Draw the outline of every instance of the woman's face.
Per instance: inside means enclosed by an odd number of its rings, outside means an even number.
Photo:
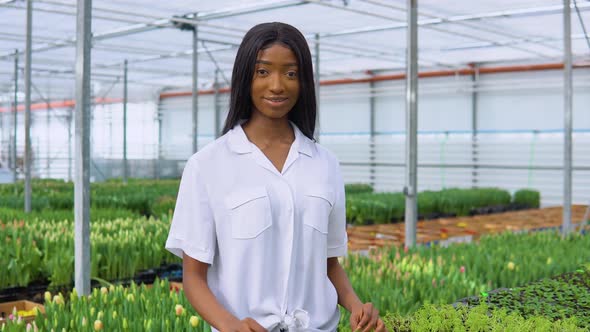
[[[274,44],[267,48],[259,51],[255,67],[254,76],[252,81],[251,90],[252,101],[254,106],[254,111],[265,117],[276,119],[285,117],[294,106],[298,99],[300,88],[297,59],[292,51],[288,48],[280,44]]]

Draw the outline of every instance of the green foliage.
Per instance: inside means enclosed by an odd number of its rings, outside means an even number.
[[[468,298],[465,302],[469,305],[486,304],[496,308],[501,307],[520,314],[524,317],[542,316],[552,320],[564,319],[577,316],[577,325],[590,329],[590,283],[590,269],[580,269],[575,272],[566,273],[549,279],[545,279],[522,286],[503,290],[490,294],[486,297],[476,297]]]
[[[169,197],[176,198],[179,184],[179,180],[154,180],[130,179],[126,185],[118,179],[100,183],[91,183],[91,204],[92,208],[109,209],[120,209],[133,211],[136,216],[155,216],[160,217],[162,213],[167,214],[169,205]],[[56,180],[47,180],[33,180],[32,185],[32,210],[39,212],[49,210],[71,210],[74,206],[74,192],[73,183]],[[20,182],[16,184],[0,184],[0,206],[15,209],[24,209],[24,183]]]
[[[530,189],[522,189],[515,192],[513,198],[513,203],[516,205],[523,206],[529,208],[540,208],[540,199],[541,199],[539,191]]]
[[[25,286],[35,280],[49,280],[52,286],[70,285],[73,279],[74,269],[74,223],[70,220],[57,220],[53,221],[39,220],[28,222],[22,221],[0,222],[0,236],[8,245],[0,246],[0,266],[7,267],[0,275],[0,288],[16,286]],[[159,266],[165,263],[179,262],[177,258],[164,249],[169,227],[168,219],[160,220],[144,218],[104,220],[91,224],[91,276],[109,280],[118,280],[132,277],[139,271]]]
[[[175,207],[176,199],[175,197],[169,195],[165,195],[157,198],[152,206],[152,214],[157,217],[165,215],[171,215],[173,212]]]
[[[505,190],[494,188],[480,188],[476,189],[447,189],[439,191],[426,191],[418,193],[418,212],[422,219],[438,215],[451,215],[462,216],[469,215],[472,210],[479,208],[494,206],[508,206],[511,201],[510,193]],[[375,223],[379,224],[400,221],[405,215],[405,196],[401,193],[364,193],[347,196],[347,220],[351,223],[359,225]]]
[[[157,281],[150,287],[132,283],[130,287],[114,286],[93,290],[91,296],[78,297],[74,292],[65,297],[61,294],[56,295],[56,300],[46,300],[45,305],[46,314],[37,316],[35,324],[40,331],[93,331],[97,330],[110,331],[129,331],[133,332],[150,331],[184,331],[207,332],[212,330],[197,314],[188,301],[182,290],[176,290],[165,280]],[[9,325],[9,331],[24,331],[23,327],[11,330]],[[97,320],[102,324],[101,329],[96,328]],[[191,324],[192,316],[198,317],[195,321]],[[193,325],[198,320],[198,324]]]
[[[353,195],[346,198],[347,219],[355,224],[378,223],[387,223],[403,218],[405,207],[404,195],[400,193],[363,193],[361,194]]]
[[[345,191],[346,195],[350,195],[364,193],[371,193],[374,191],[373,187],[369,184],[359,183],[356,183],[352,184],[346,184],[345,187]]]
[[[0,222],[10,222],[15,221],[35,222],[36,220],[59,221],[65,220],[74,221],[74,213],[72,209],[68,210],[54,210],[50,209],[38,211],[33,211],[30,213],[25,213],[22,209],[0,208]],[[123,209],[95,208],[91,208],[90,213],[90,217],[91,221],[110,220],[116,219],[135,218],[136,214],[129,210]]]
[[[469,308],[462,306],[455,308],[450,305],[436,305],[426,304],[415,313],[407,317],[391,313],[386,316],[385,321],[388,330],[392,332],[429,331],[435,332],[458,331],[528,331],[532,332],[543,331],[585,331],[585,329],[578,327],[576,318],[571,318],[555,321],[542,316],[531,316],[526,318],[515,312],[510,312],[504,309],[491,308],[484,304]]]

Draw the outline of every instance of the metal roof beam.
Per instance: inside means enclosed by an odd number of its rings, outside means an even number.
[[[503,11],[469,15],[464,15],[454,16],[447,18],[443,18],[419,20],[417,25],[425,27],[437,25],[444,23],[452,22],[454,23],[468,21],[477,21],[486,18],[494,18],[510,16],[518,17],[519,16],[544,15],[560,13],[563,7],[561,6],[547,6],[541,7],[508,11]],[[366,27],[357,29],[349,29],[338,32],[321,34],[322,37],[333,37],[340,36],[363,33],[375,32],[400,29],[405,29],[408,25],[404,22],[379,26]],[[580,10],[586,10],[590,9],[590,3],[585,3],[577,5]],[[401,9],[401,7],[392,6],[387,4],[393,8]],[[340,6],[341,10],[346,8]]]
[[[524,38],[524,36],[511,33],[494,28],[487,25],[485,26],[478,25],[473,22],[453,21],[452,23],[473,29],[473,30],[482,31],[511,38],[513,39]],[[383,7],[400,11],[405,12],[405,8],[400,6],[393,5],[379,1],[373,0],[361,0],[363,2]],[[420,15],[428,17],[437,20],[443,20],[442,23],[446,20],[443,16],[432,14],[427,14],[422,10]],[[561,49],[551,45],[539,44],[552,50],[561,52]]]
[[[157,19],[151,22],[141,23],[137,23],[103,32],[97,33],[93,35],[93,41],[103,40],[132,34],[144,32],[160,28],[171,27],[173,21],[186,22],[188,20],[177,17],[171,18],[163,18]],[[291,6],[305,4],[305,1],[294,1],[290,0],[263,6],[259,5],[255,7],[251,6],[242,10],[229,9],[222,12],[219,11],[200,13],[196,16],[198,20],[189,20],[190,24],[201,25],[219,28],[221,27],[216,26],[200,21],[203,20],[215,19],[251,13],[254,11],[259,11],[283,8]],[[75,44],[76,37],[71,37],[64,39],[55,41],[46,45],[38,46],[31,49],[35,53],[73,45]],[[0,54],[0,59],[13,57],[15,52]],[[74,13],[59,11],[60,14],[75,15]],[[19,6],[13,6],[16,8],[23,9]],[[68,4],[60,3],[63,6]],[[113,19],[112,17],[107,19]]]

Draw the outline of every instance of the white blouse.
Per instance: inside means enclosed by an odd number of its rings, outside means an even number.
[[[291,122],[295,137],[282,171],[278,171],[258,147],[249,141],[240,124],[192,156],[187,162],[182,177],[166,248],[179,257],[184,253],[197,260],[211,265],[208,271],[208,285],[220,303],[239,319],[251,317],[271,332],[287,327],[291,331],[336,331],[339,320],[336,290],[327,275],[327,258],[347,255],[344,185],[337,158],[326,149],[308,138]]]

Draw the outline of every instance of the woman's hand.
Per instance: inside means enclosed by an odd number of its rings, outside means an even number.
[[[267,332],[267,330],[253,319],[251,318],[246,318],[241,321],[237,320],[220,331],[223,332]]]
[[[366,303],[361,305],[354,307],[351,312],[350,322],[351,324],[351,329],[356,332],[357,331],[368,332],[372,331],[379,332],[386,332],[385,326],[383,321],[379,318],[379,314],[378,310],[374,307],[372,303]]]

